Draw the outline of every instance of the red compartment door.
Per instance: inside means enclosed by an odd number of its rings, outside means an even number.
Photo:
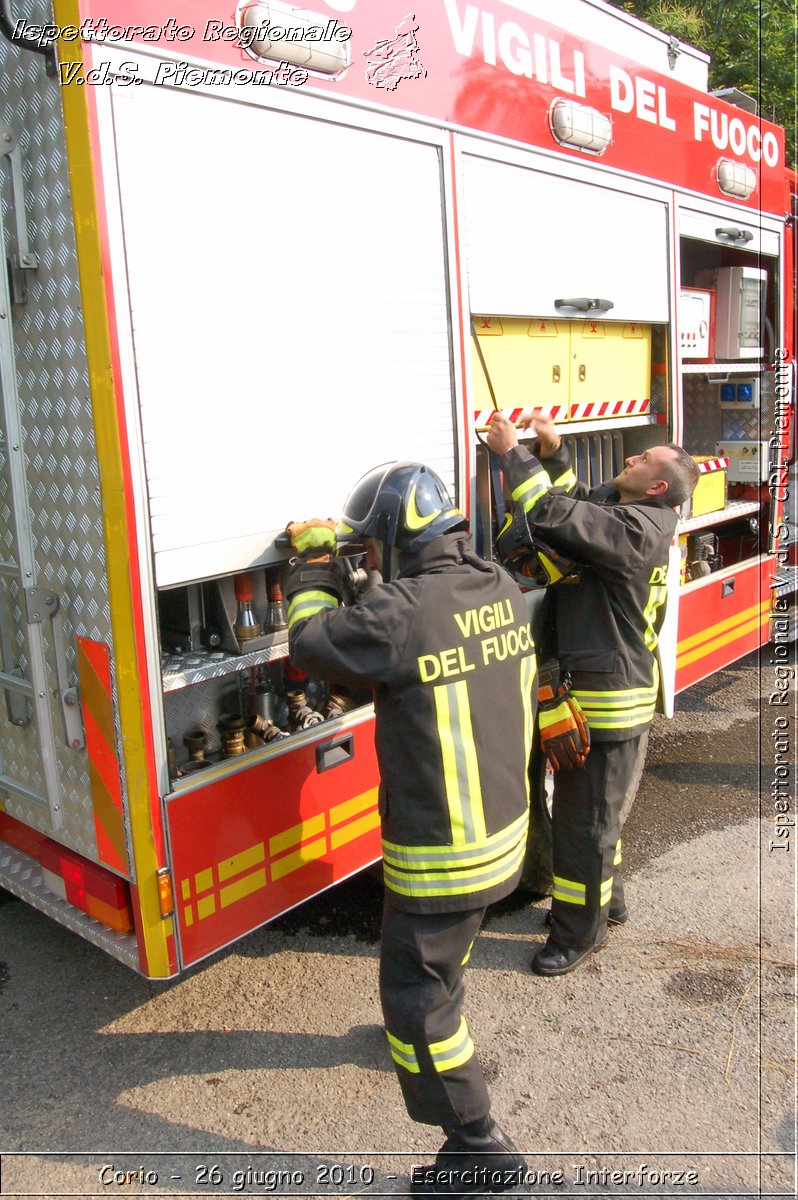
[[[678,638],[676,668],[676,692],[681,691],[744,656],[767,642],[771,596],[770,587],[774,566],[773,558],[765,557],[714,573],[698,584],[688,585],[682,592],[679,599]]]
[[[380,858],[381,853],[378,808],[378,774],[373,742],[372,719],[352,728],[291,749],[245,769],[212,778],[205,785],[168,796],[166,810],[171,850],[175,908],[183,965],[188,966]]]

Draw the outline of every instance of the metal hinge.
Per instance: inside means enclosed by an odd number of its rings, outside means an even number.
[[[18,253],[15,257],[9,257],[11,296],[12,303],[23,304],[27,302],[27,284],[24,272],[38,268],[39,264],[38,256],[31,248],[29,244],[21,161],[18,139],[10,126],[0,121],[0,155],[7,157],[10,164],[12,196]]]
[[[60,700],[66,744],[73,749],[82,749],[85,745],[85,736],[78,688],[69,685],[64,634],[60,611],[60,600],[57,594],[50,589],[42,586],[34,586],[24,590],[27,620],[31,624],[40,624],[49,619],[52,626],[58,688],[54,695]]]

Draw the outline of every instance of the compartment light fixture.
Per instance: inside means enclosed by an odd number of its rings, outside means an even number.
[[[551,104],[548,115],[550,128],[553,137],[559,144],[582,150],[593,155],[600,156],[612,142],[612,119],[592,107],[577,104],[573,101],[558,98]]]
[[[338,76],[350,66],[349,29],[328,16],[275,0],[241,0],[236,11],[236,24],[239,30],[239,39],[245,50],[258,61],[280,62],[328,76]]]
[[[743,199],[747,199],[755,189],[757,180],[755,171],[750,167],[742,163],[726,158],[720,158],[716,166],[716,180],[719,190],[726,195]]]

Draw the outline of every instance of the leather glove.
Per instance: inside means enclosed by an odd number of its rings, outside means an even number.
[[[539,705],[539,724],[541,747],[554,771],[564,768],[575,768],[583,766],[590,748],[590,735],[587,720],[578,702],[570,693],[571,684],[567,675],[563,676],[555,659],[549,659],[539,667],[538,691]]]
[[[313,518],[307,521],[299,523],[289,523],[286,528],[292,546],[304,562],[329,563],[336,548],[336,525],[332,519],[322,520]]]

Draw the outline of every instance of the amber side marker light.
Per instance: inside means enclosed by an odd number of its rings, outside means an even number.
[[[162,918],[166,918],[174,914],[174,902],[171,876],[168,867],[163,867],[157,871],[157,876],[160,910]]]

